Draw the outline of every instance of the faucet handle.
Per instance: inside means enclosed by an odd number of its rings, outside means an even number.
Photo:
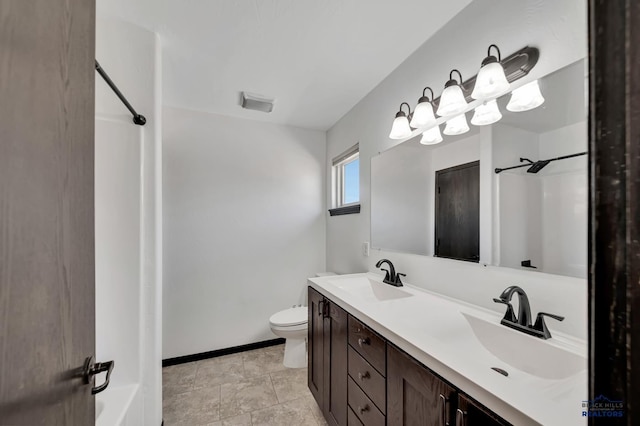
[[[508,321],[513,323],[517,322],[513,307],[511,303],[505,300],[498,298],[493,298],[494,303],[499,303],[507,305],[507,309],[504,316],[503,321]]]
[[[402,273],[396,273],[395,283],[398,287],[403,285],[402,281],[401,280],[401,276],[402,276],[406,277],[406,274]]]
[[[552,337],[550,332],[548,329],[544,320],[544,316],[552,318],[559,321],[562,321],[566,318],[553,314],[542,312],[538,312],[536,320],[533,329],[538,331],[542,333],[542,338],[547,339]]]

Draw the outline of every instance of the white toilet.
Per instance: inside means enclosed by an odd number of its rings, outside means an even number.
[[[307,366],[306,345],[306,340],[308,331],[308,308],[305,306],[294,306],[294,307],[278,312],[270,317],[270,326],[273,333],[278,336],[286,339],[284,359],[283,363],[285,367],[292,368],[303,368]],[[321,272],[316,274],[317,277],[336,275],[331,272]]]
[[[308,310],[306,306],[297,306],[281,311],[271,316],[270,321],[270,326],[273,333],[278,336],[286,339],[285,345],[284,366],[290,368],[301,368],[306,367],[307,363],[306,354],[306,345],[308,317]]]

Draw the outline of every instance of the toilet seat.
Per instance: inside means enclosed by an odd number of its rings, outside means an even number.
[[[301,328],[296,326],[306,325],[308,321],[308,309],[305,305],[301,307],[293,307],[276,313],[270,317],[270,325],[277,328]]]

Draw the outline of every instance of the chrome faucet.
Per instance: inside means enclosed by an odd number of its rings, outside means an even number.
[[[525,291],[521,288],[517,286],[510,286],[503,291],[499,298],[494,298],[493,302],[504,304],[508,307],[504,317],[501,321],[501,324],[534,336],[544,339],[548,339],[552,337],[544,321],[544,315],[563,322],[564,317],[559,316],[543,312],[538,313],[535,323],[531,325],[531,314],[529,301]],[[516,318],[511,301],[514,293],[518,295],[518,314]]]
[[[376,267],[386,272],[385,277],[383,281],[384,283],[389,284],[393,286],[399,287],[403,286],[400,276],[406,276],[406,274],[396,273],[394,266],[390,260],[386,259],[381,259],[376,263]],[[380,267],[385,263],[388,264],[389,268],[388,270]]]

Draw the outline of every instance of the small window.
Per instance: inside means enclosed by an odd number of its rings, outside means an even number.
[[[333,208],[329,210],[332,216],[346,214],[359,213],[360,209],[359,198],[359,145],[357,144],[339,156],[333,159],[332,163],[333,167],[332,173],[333,179]]]

